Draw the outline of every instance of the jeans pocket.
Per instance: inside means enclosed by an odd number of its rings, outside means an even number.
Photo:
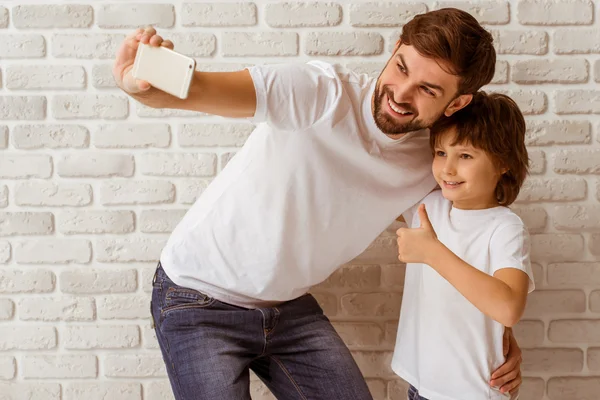
[[[162,315],[172,311],[193,308],[204,308],[213,304],[216,300],[196,290],[176,286],[167,288],[164,300],[164,306],[161,311]]]

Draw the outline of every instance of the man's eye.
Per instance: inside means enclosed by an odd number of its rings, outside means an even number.
[[[422,86],[423,91],[429,95],[431,96],[435,96],[435,93],[428,88],[424,86]]]

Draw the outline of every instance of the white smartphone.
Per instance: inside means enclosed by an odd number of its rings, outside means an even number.
[[[196,61],[192,58],[181,54],[161,46],[157,47],[144,44],[140,44],[138,48],[132,71],[132,77],[149,82],[153,86],[172,95],[182,99],[187,98],[192,79],[196,65]]]

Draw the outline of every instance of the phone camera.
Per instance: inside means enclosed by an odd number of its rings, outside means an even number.
[[[189,69],[192,69],[192,65],[189,65]]]

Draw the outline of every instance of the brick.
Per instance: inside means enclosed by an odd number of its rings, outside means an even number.
[[[527,372],[541,372],[564,373],[570,373],[581,372],[583,367],[583,351],[579,349],[544,348],[542,349],[524,349],[522,359],[523,361],[521,365],[522,371]]]
[[[543,59],[531,59],[529,60],[521,60],[515,61],[512,67],[512,81],[522,84],[528,84],[561,83],[566,84],[587,82],[589,74],[589,64],[587,60],[583,59],[557,59],[553,60]]]
[[[106,399],[117,400],[142,400],[142,388],[140,383],[132,383],[112,381],[110,382],[81,382],[68,384],[65,388],[65,400],[78,400],[82,399],[91,400],[102,400]]]
[[[490,84],[504,84],[509,82],[509,62],[502,60],[497,60],[496,62],[495,71],[494,75]]]
[[[529,173],[532,175],[540,175],[545,173],[546,169],[546,156],[544,150],[535,150],[529,149],[528,153],[530,161],[529,168]]]
[[[513,328],[514,335],[518,343],[521,348],[531,348],[540,346],[543,344],[545,336],[545,329],[543,321],[524,320],[520,320]]]
[[[8,380],[13,379],[16,375],[16,361],[14,357],[10,356],[0,356],[0,380]]]
[[[581,178],[527,178],[522,186],[518,199],[518,201],[523,203],[528,202],[551,201],[567,201],[582,200],[586,198],[587,194],[587,185],[585,180]]]
[[[167,375],[164,367],[164,363],[160,355],[124,355],[107,355],[104,360],[104,366],[105,376],[110,377],[128,377],[132,378],[153,377],[163,377]]]
[[[64,234],[79,234],[83,233],[98,234],[111,233],[120,234],[133,232],[135,228],[134,223],[135,217],[133,211],[116,211],[96,210],[74,211],[62,211],[58,216],[58,230]]]
[[[567,1],[561,0],[522,0],[518,2],[517,11],[517,17],[520,24],[527,25],[541,25],[545,26],[568,25],[587,25],[592,23],[593,7],[593,3],[588,0],[571,0]]]
[[[176,109],[160,108],[153,108],[149,107],[135,101],[136,114],[140,117],[162,118],[169,117],[195,117],[208,116],[209,114],[193,111]]]
[[[523,221],[527,228],[530,233],[538,233],[544,230],[546,226],[547,220],[547,213],[544,208],[540,207],[512,207],[512,211],[516,213]]]
[[[43,96],[0,96],[0,120],[41,120],[46,118],[46,98]],[[0,47],[2,42],[0,38]]]
[[[88,240],[76,239],[68,239],[55,238],[51,239],[38,239],[18,242],[15,247],[15,259],[18,264],[53,264],[76,263],[88,263],[91,259],[91,244]]]
[[[0,383],[0,392],[3,395],[3,399],[12,400],[61,400],[61,385],[57,383],[39,383],[41,382],[29,383],[22,382],[14,383]]]
[[[26,59],[35,58],[43,58],[46,54],[46,43],[44,37],[38,34],[0,34],[0,58],[22,58]]]
[[[331,3],[319,3],[317,2],[307,3],[282,2],[284,3],[276,3],[266,4],[265,9],[265,19],[267,24],[272,27],[278,28],[301,27],[326,27],[339,25],[342,20],[342,8],[339,4]]]
[[[142,326],[142,335],[144,346],[144,348],[151,349],[159,349],[159,345],[156,337],[156,333],[154,329],[149,325],[146,325]]]
[[[90,59],[94,58],[101,59],[113,59],[117,51],[119,46],[125,38],[125,34],[109,34],[96,33],[92,34],[54,34],[52,38],[52,53],[55,58],[69,58]]]
[[[11,258],[11,246],[9,242],[7,241],[0,241],[0,263],[7,263]]]
[[[565,399],[590,400],[596,400],[600,391],[600,378],[596,377],[560,377],[556,378],[551,378],[548,380],[547,387],[548,397],[553,400]]]
[[[527,146],[544,146],[556,144],[589,144],[591,141],[591,134],[592,130],[589,121],[570,121],[566,120],[558,121],[537,121],[527,120],[526,143]]]
[[[156,240],[138,238],[134,239],[104,239],[96,241],[95,250],[95,256],[97,261],[107,263],[115,262],[119,263],[124,262],[147,262],[158,261],[161,250],[166,243],[166,240]]]
[[[345,265],[330,275],[328,279],[317,286],[320,289],[375,289],[379,287],[381,272],[381,267],[378,265]]]
[[[197,180],[187,180],[177,183],[177,193],[178,201],[182,204],[193,204],[202,193],[208,186],[211,180],[203,179],[199,179]]]
[[[5,208],[7,207],[9,202],[8,197],[8,187],[5,185],[0,185],[0,208]]]
[[[56,348],[57,343],[57,336],[55,327],[43,326],[28,326],[0,326],[0,335],[3,339],[0,343],[0,351],[13,350],[44,350]]]
[[[216,172],[216,155],[207,153],[147,153],[140,156],[139,161],[139,172],[145,175],[156,176],[214,176]]]
[[[590,238],[589,246],[590,252],[594,255],[600,255],[600,234],[592,234]]]
[[[144,391],[145,395],[144,400],[175,400],[170,384],[168,380],[163,380],[161,381],[150,381],[145,384]],[[253,400],[256,397],[252,396]]]
[[[490,32],[494,39],[494,46],[498,54],[518,54],[543,55],[548,53],[548,34],[543,31],[521,30],[494,30]]]
[[[251,399],[256,400],[277,400],[265,384],[261,381],[257,379],[256,375],[251,375],[250,386],[250,395]]]
[[[89,131],[85,126],[79,125],[53,125],[18,125],[13,128],[12,139],[13,145],[18,149],[26,149],[26,150],[47,148],[52,149],[75,148],[85,148],[89,146]]]
[[[57,163],[57,171],[59,176],[64,177],[87,177],[102,178],[119,176],[124,177],[129,177],[133,175],[134,171],[134,159],[132,155],[124,154],[109,154],[101,152],[86,152],[66,155]]]
[[[53,214],[46,212],[0,212],[0,236],[27,235],[48,235],[54,232],[54,227]]]
[[[151,26],[163,28],[169,28],[173,27],[175,20],[175,9],[173,5],[169,4],[111,4],[100,6],[97,12],[97,25],[101,28],[137,28],[143,26]]]
[[[556,286],[568,286],[576,288],[588,285],[600,286],[600,263],[588,262],[580,262],[578,263],[552,263],[548,265],[548,284]]]
[[[369,3],[360,3],[350,4],[350,25],[356,27],[393,27],[405,25],[417,15],[427,12],[427,6],[422,3],[405,4],[387,3],[367,2]]]
[[[87,28],[92,24],[93,18],[93,8],[89,5],[17,5],[12,10],[12,15],[13,25],[17,28],[23,29],[40,28]]]
[[[356,31],[354,32],[309,32],[306,39],[305,49],[306,55],[317,56],[360,56],[377,55],[383,53],[383,38],[379,33],[371,32],[362,32]]]
[[[588,368],[593,371],[600,371],[600,348],[588,348],[587,352],[587,356]]]
[[[554,32],[553,42],[555,54],[581,54],[600,53],[600,29],[580,28],[575,29],[559,29]]]
[[[323,310],[326,315],[330,317],[337,315],[338,311],[338,307],[339,307],[337,298],[335,295],[328,293],[311,293],[317,301],[319,305]]]
[[[539,264],[534,262],[531,265],[534,278],[534,282],[537,289],[541,288],[544,284],[544,271],[543,267]]]
[[[362,373],[365,378],[371,378],[391,377],[395,376],[394,372],[391,370],[391,366],[392,353],[385,351],[353,351],[352,354]]]
[[[128,97],[111,95],[96,95],[88,94],[86,95],[56,95],[52,100],[52,109],[54,118],[59,119],[125,119],[128,115]]]
[[[551,261],[555,262],[562,261],[577,261],[584,254],[583,241],[583,237],[579,234],[535,234],[531,236],[532,244],[531,257],[533,261]]]
[[[233,56],[294,56],[298,55],[298,34],[291,32],[222,32],[222,55],[226,57]]]
[[[372,316],[396,317],[399,315],[401,303],[401,293],[354,293],[341,296],[341,307],[343,315],[352,316],[365,316],[374,317]]]
[[[557,115],[576,114],[600,114],[600,91],[596,90],[557,90],[555,93],[555,111]]]
[[[596,60],[594,63],[594,78],[595,82],[600,82],[600,60]]]
[[[175,186],[171,183],[167,181],[156,180],[152,181],[128,180],[112,180],[109,182],[104,182],[100,187],[100,200],[103,205],[122,205],[145,204],[164,204],[173,202],[175,197]]]
[[[183,3],[181,18],[182,27],[211,27],[252,26],[257,24],[257,9],[255,3],[220,3],[215,2],[211,3]],[[267,5],[267,17],[269,12],[269,5]]]
[[[23,321],[64,321],[68,322],[75,321],[91,321],[95,319],[95,303],[93,298],[60,296],[62,297],[42,297],[24,298],[20,299],[18,305],[19,315],[19,319]]]
[[[6,149],[8,146],[8,127],[4,125],[0,125],[0,149]],[[0,78],[1,80],[1,75]]]
[[[543,92],[535,90],[494,90],[494,92],[502,93],[512,98],[517,104],[519,108],[524,115],[536,115],[546,113],[548,102],[546,94]]]
[[[102,297],[98,299],[98,317],[103,320],[124,319],[128,320],[139,319],[150,319],[150,296],[145,295],[125,296],[121,296],[111,295],[113,296]]]
[[[139,216],[139,228],[142,233],[171,233],[178,223],[179,223],[188,210],[178,210],[174,209],[164,210],[159,210],[156,209],[152,210],[142,210]]]
[[[509,23],[510,19],[510,14],[508,2],[504,1],[443,1],[434,3],[434,9],[448,8],[448,7],[460,9],[467,12],[477,19],[482,24],[488,24],[492,25],[505,24]]]
[[[600,290],[595,290],[590,293],[589,298],[589,307],[591,312],[598,313],[600,312]]]
[[[140,338],[139,327],[130,325],[118,326],[107,325],[93,326],[69,326],[65,327],[62,337],[62,342],[65,349],[70,350],[95,349],[123,349],[137,347],[140,343]]]
[[[524,315],[527,318],[542,317],[540,316],[550,315],[554,316],[563,313],[583,313],[586,309],[586,298],[585,293],[581,290],[537,290],[529,294]]]
[[[403,291],[405,279],[406,264],[390,264],[388,265],[381,265],[381,286],[389,289],[393,291]]]
[[[60,289],[63,293],[76,294],[91,294],[114,293],[127,293],[134,292],[137,287],[137,274],[135,269],[105,270],[73,269],[60,272]]]
[[[14,302],[9,299],[4,298],[0,299],[0,321],[4,321],[12,319],[14,315],[14,311],[15,307]]]
[[[370,378],[365,380],[370,392],[374,400],[382,400],[386,399],[387,387],[386,382],[381,379],[376,379]]]
[[[185,124],[181,126],[178,136],[178,142],[181,147],[213,147],[217,146],[226,147],[241,147],[255,128],[252,124],[239,123],[235,124]]]
[[[7,28],[9,23],[9,12],[7,8],[3,7],[0,6],[0,28]]]
[[[562,320],[558,321],[551,321],[548,330],[548,336],[551,341],[562,343],[578,343],[595,344],[600,343],[600,320]]]
[[[221,170],[223,170],[229,162],[235,155],[238,152],[226,152],[221,155]]]
[[[376,264],[376,263],[383,264],[392,264],[398,262],[398,255],[396,237],[378,237],[359,255],[352,261],[353,263]]]
[[[51,271],[41,270],[26,270],[22,271],[16,270],[4,270],[0,269],[0,293],[44,293],[53,292],[55,285],[55,276]]]
[[[580,206],[572,205],[570,206],[555,206],[554,211],[554,227],[558,230],[573,231],[577,232],[588,231],[595,231],[600,224],[600,205],[596,206],[592,205],[586,205]]]
[[[57,183],[42,181],[33,181],[22,183],[15,186],[15,203],[20,206],[42,206],[57,207],[70,206],[75,207],[89,205],[92,201],[92,188],[90,184],[76,183]]]
[[[32,355],[30,356],[23,356],[21,366],[21,370],[24,377],[28,379],[39,379],[52,378],[57,379],[80,378],[96,378],[98,373],[97,366],[97,359],[95,355]]]
[[[352,62],[345,65],[350,70],[358,74],[366,74],[370,77],[376,79],[381,72],[383,67],[381,62]]]
[[[6,79],[6,87],[9,89],[78,89],[85,88],[85,72],[84,68],[80,66],[58,65],[29,66],[25,65],[12,65],[7,68]]]
[[[409,388],[409,384],[403,380],[399,378],[388,382],[387,388],[389,400],[407,400],[407,392]]]
[[[214,54],[216,47],[216,39],[214,35],[209,33],[201,33],[197,32],[195,33],[175,33],[169,36],[170,38],[175,44],[177,51],[185,55],[192,57],[208,57]],[[222,34],[226,36],[226,33]]]
[[[380,326],[374,323],[364,322],[338,322],[333,324],[335,329],[344,341],[345,344],[352,347],[357,348],[373,346],[378,346],[382,342],[383,336],[383,331]]]
[[[600,174],[600,149],[596,150],[566,150],[558,151],[555,155],[555,161],[554,172],[561,174],[567,173],[582,174]]]
[[[93,65],[92,70],[92,86],[96,88],[118,88],[112,72],[112,63],[110,64],[99,64]]]
[[[532,400],[543,400],[545,391],[545,383],[544,379],[538,378],[527,377],[523,377],[522,385],[519,389],[520,394],[519,398],[523,399]]]
[[[0,160],[0,178],[9,179],[45,178],[49,178],[52,174],[52,157],[45,155],[23,155],[15,153],[15,155],[9,154],[3,154]]]
[[[157,123],[145,124],[129,124],[108,124],[100,125],[94,135],[94,145],[98,148],[146,148],[150,147],[163,148],[169,147],[171,140],[171,129],[169,124],[161,124]]]

